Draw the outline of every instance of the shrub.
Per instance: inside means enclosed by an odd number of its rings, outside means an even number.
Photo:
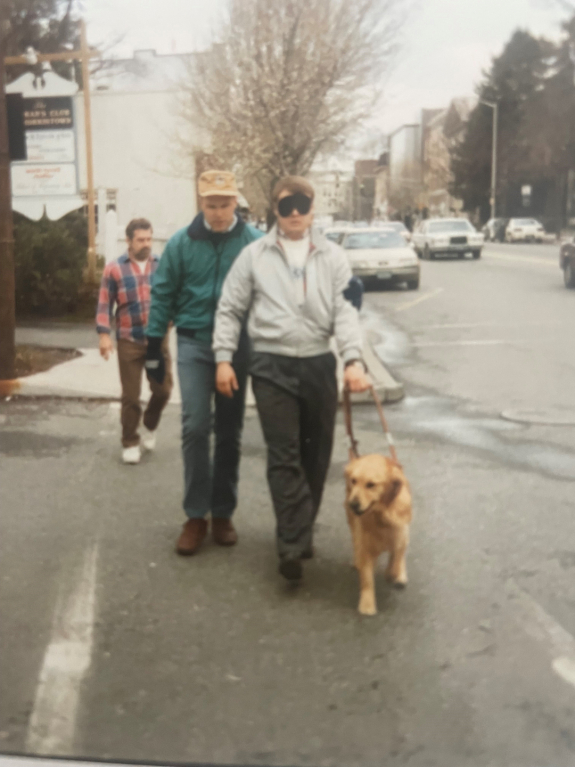
[[[38,314],[50,316],[76,312],[82,303],[83,271],[86,263],[87,241],[87,221],[82,211],[75,211],[56,221],[51,221],[45,217],[36,223],[16,213],[14,217],[15,244],[16,314]]]

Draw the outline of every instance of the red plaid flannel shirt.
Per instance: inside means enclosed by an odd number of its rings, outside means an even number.
[[[142,274],[138,267],[132,263],[128,255],[124,254],[115,261],[106,265],[102,278],[97,309],[96,322],[98,333],[110,333],[112,314],[115,306],[116,338],[141,342],[145,341],[145,333],[149,314],[152,277],[157,268],[160,259],[156,256],[152,256],[147,260],[145,269]]]

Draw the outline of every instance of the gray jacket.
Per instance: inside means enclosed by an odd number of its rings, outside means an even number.
[[[226,277],[216,314],[213,346],[216,362],[230,361],[237,346],[241,327],[245,314],[249,311],[248,332],[255,351],[294,357],[310,357],[328,352],[330,336],[335,336],[339,352],[345,362],[362,358],[362,342],[358,312],[342,295],[353,273],[343,249],[312,230],[310,252],[306,266],[306,298],[302,307],[297,304],[291,272],[277,236],[275,225],[267,235],[251,243],[242,250]]]

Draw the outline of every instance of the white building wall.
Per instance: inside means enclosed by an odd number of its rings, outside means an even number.
[[[176,137],[187,130],[178,114],[178,92],[173,90],[124,92],[95,90],[91,94],[94,178],[96,190],[100,188],[115,193],[118,223],[117,242],[117,254],[125,250],[124,228],[133,217],[147,217],[154,227],[155,253],[161,253],[166,240],[176,231],[189,223],[196,213],[195,176],[191,153],[185,157]],[[75,98],[80,150],[80,188],[87,188],[84,134],[84,115],[83,94],[79,93]]]

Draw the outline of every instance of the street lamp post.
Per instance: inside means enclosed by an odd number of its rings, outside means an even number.
[[[491,217],[493,220],[496,216],[496,184],[497,162],[497,146],[498,124],[498,102],[491,102],[483,100],[479,102],[493,109],[493,121],[492,144],[492,157],[491,180],[491,194],[490,198],[491,212]]]

